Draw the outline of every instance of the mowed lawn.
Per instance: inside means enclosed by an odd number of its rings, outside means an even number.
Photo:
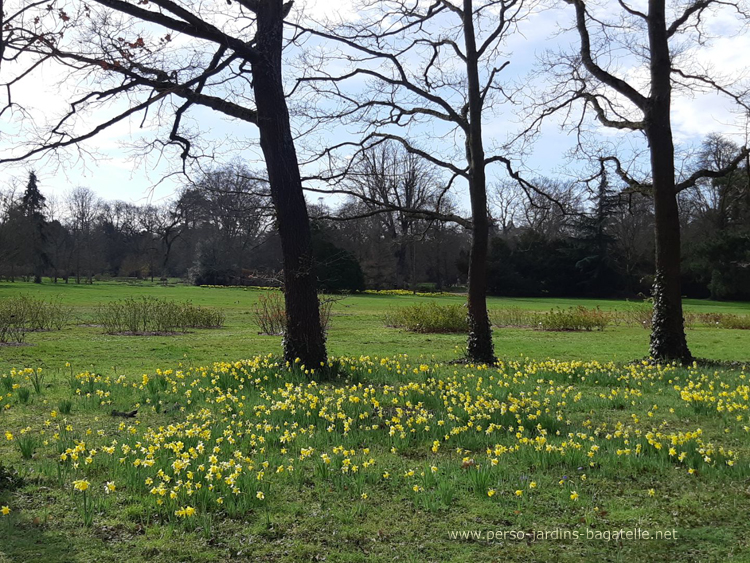
[[[648,330],[614,325],[600,332],[545,332],[529,329],[495,329],[495,343],[500,362],[493,367],[448,363],[461,355],[465,335],[415,334],[383,326],[387,309],[420,302],[463,303],[464,296],[357,295],[335,302],[328,343],[338,377],[322,382],[280,363],[281,337],[260,336],[250,311],[262,291],[112,282],[87,285],[1,283],[0,298],[25,293],[39,297],[58,297],[75,311],[75,324],[59,331],[30,333],[27,346],[0,346],[0,562],[167,561],[364,562],[700,562],[745,563],[750,561],[750,382],[741,362],[750,361],[750,331],[702,327],[687,330],[695,356],[738,362],[733,368],[660,366],[637,360],[647,355]],[[94,325],[96,306],[110,300],[142,296],[164,297],[225,310],[226,326],[171,336],[113,336]],[[611,310],[633,306],[619,300],[490,299],[489,309],[542,310],[580,305]],[[688,301],[685,308],[694,312],[750,313],[749,304]],[[138,409],[133,419],[111,415]]]
[[[196,365],[222,360],[236,360],[260,354],[281,354],[281,337],[259,335],[251,309],[263,291],[234,288],[206,288],[181,285],[164,286],[147,282],[120,283],[104,282],[87,285],[46,283],[41,285],[17,282],[0,284],[0,297],[27,294],[44,298],[59,297],[65,305],[74,308],[74,325],[58,331],[29,334],[26,346],[0,348],[0,371],[16,367],[46,366],[57,370],[68,361],[77,368],[98,371],[150,371],[162,366],[181,361]],[[345,356],[406,354],[446,361],[461,357],[466,337],[460,334],[417,334],[386,327],[382,319],[388,309],[423,302],[463,304],[466,298],[461,295],[403,296],[362,294],[349,296],[335,303],[328,339],[329,353],[334,356]],[[532,358],[579,359],[625,362],[648,356],[648,330],[636,327],[610,326],[603,331],[581,332],[546,332],[529,329],[494,328],[495,354],[504,359]],[[141,296],[154,296],[218,308],[226,313],[226,327],[216,330],[197,330],[178,335],[138,337],[106,335],[94,322],[97,306],[108,301]],[[689,344],[695,357],[750,362],[750,330],[728,330],[700,326],[687,330]],[[491,298],[487,299],[489,311],[510,307],[540,311],[574,306],[599,307],[604,311],[628,308],[632,303],[615,300],[509,298]],[[750,314],[750,303],[685,300],[685,311]]]

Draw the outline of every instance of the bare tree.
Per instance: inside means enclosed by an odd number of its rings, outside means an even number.
[[[282,70],[282,50],[284,43],[284,21],[293,6],[290,0],[238,0],[220,8],[166,0],[135,1],[115,0],[29,2],[25,0],[6,1],[0,46],[4,68],[12,62],[14,71],[3,80],[2,91],[7,95],[2,112],[20,119],[29,117],[12,94],[19,83],[35,78],[35,69],[53,62],[63,66],[85,91],[69,100],[68,109],[25,148],[0,160],[5,163],[38,157],[54,150],[77,146],[107,128],[137,116],[145,121],[151,114],[153,123],[169,122],[165,137],[154,140],[152,148],[176,146],[186,166],[202,154],[196,149],[196,138],[187,132],[182,120],[194,106],[202,106],[258,128],[283,249],[287,330],[284,345],[286,359],[293,363],[297,358],[310,367],[318,367],[326,361],[325,338],[321,330],[309,223],[284,89]]]
[[[693,188],[684,192],[684,198],[692,209],[692,215],[701,220],[703,228],[718,232],[743,221],[744,212],[750,205],[750,169],[745,161],[744,170],[739,168],[719,178],[705,178],[697,182]],[[694,168],[718,171],[726,169],[741,150],[736,144],[719,134],[710,134],[704,141],[698,154]]]
[[[431,222],[426,223],[420,215],[405,210],[412,209],[441,211],[438,201],[441,194],[441,183],[434,166],[416,155],[405,150],[401,144],[390,141],[383,143],[358,154],[357,160],[350,169],[345,182],[348,189],[357,194],[353,199],[362,203],[353,209],[354,217],[376,212],[379,220],[380,232],[388,236],[393,246],[396,260],[394,286],[401,288],[407,287],[409,278],[409,249],[414,249],[416,241],[423,237],[425,228],[429,228]],[[443,203],[443,210],[447,209],[449,204],[447,200]],[[411,259],[412,271],[415,261]]]
[[[547,56],[545,72],[555,80],[551,93],[543,101],[539,119],[560,110],[568,111],[575,102],[582,110],[582,116],[574,123],[583,125],[586,114],[592,114],[604,127],[640,133],[648,143],[649,171],[645,177],[636,178],[622,155],[600,154],[615,170],[630,191],[642,192],[653,198],[655,223],[655,273],[653,289],[654,307],[650,352],[654,359],[689,361],[692,357],[685,338],[680,281],[680,226],[677,195],[703,178],[713,178],[732,172],[748,155],[747,147],[740,149],[721,170],[701,168],[688,176],[678,178],[672,129],[671,105],[674,92],[679,90],[716,92],[730,99],[745,113],[750,107],[750,103],[743,85],[726,81],[711,69],[699,67],[695,51],[705,46],[711,39],[706,24],[717,11],[725,9],[740,18],[747,18],[746,6],[741,1],[697,0],[681,1],[668,4],[665,0],[647,0],[643,11],[624,1],[603,4],[582,0],[565,0],[572,8],[579,45],[575,54],[553,53]],[[645,71],[627,73],[623,69]]]
[[[7,190],[0,192],[0,272],[13,282],[23,255],[23,216],[21,203],[18,194],[18,187],[14,181]]]
[[[357,141],[346,142],[325,152],[328,157],[338,149],[363,151],[386,141],[397,141],[410,153],[440,167],[450,176],[443,189],[447,191],[459,181],[468,187],[471,210],[471,220],[440,212],[408,209],[436,219],[452,220],[472,229],[468,298],[469,331],[467,353],[472,361],[493,363],[495,359],[491,329],[486,306],[488,241],[490,226],[487,199],[487,166],[499,162],[527,191],[531,189],[511,167],[511,161],[502,154],[487,155],[482,135],[483,117],[508,97],[498,79],[509,61],[502,51],[503,43],[534,3],[518,0],[463,0],[457,3],[446,0],[366,0],[358,6],[357,20],[310,30],[313,35],[340,46],[338,55],[330,47],[318,58],[310,54],[304,63],[312,70],[303,81],[316,87],[323,99],[338,101],[338,107],[313,108],[314,117],[362,124]],[[391,202],[380,202],[385,211],[399,206]],[[417,142],[419,136],[433,138],[435,142]],[[344,177],[350,170],[346,163],[339,173]],[[363,90],[361,81],[367,81],[370,86]],[[347,164],[358,161],[355,155]]]
[[[73,265],[77,283],[80,283],[83,276],[90,285],[92,283],[97,255],[94,238],[95,222],[101,210],[101,202],[90,188],[77,187],[68,195],[67,202],[69,222],[69,228],[72,237],[73,255]]]
[[[245,267],[248,253],[273,224],[273,214],[266,180],[258,178],[242,165],[231,165],[205,171],[195,183],[184,189],[177,202],[173,218],[168,223],[192,222],[205,232],[199,244],[200,250],[196,264],[196,277],[205,277],[200,271],[205,268],[213,269],[215,275],[220,271],[241,273]],[[173,240],[176,231],[174,227],[165,231],[168,239]],[[203,283],[220,283],[216,280]]]

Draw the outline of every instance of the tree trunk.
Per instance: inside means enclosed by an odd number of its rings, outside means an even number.
[[[474,220],[469,268],[468,299],[468,327],[469,331],[467,349],[467,355],[470,360],[483,363],[494,363],[496,359],[492,339],[492,332],[486,304],[487,272],[488,225],[485,200],[484,206],[485,210],[483,221],[475,213]],[[472,209],[481,204],[478,200],[487,199],[476,195],[472,189],[471,199]]]
[[[259,3],[257,14],[257,49],[259,56],[252,63],[253,82],[261,144],[267,167],[272,198],[275,208],[283,255],[286,314],[287,327],[284,342],[284,358],[290,362],[298,361],[310,368],[319,369],[327,360],[324,335],[321,327],[308,212],[306,207],[283,87],[281,58],[283,34],[283,9],[281,0],[267,0]]]
[[[409,286],[406,281],[408,276],[407,271],[407,262],[406,258],[407,248],[403,235],[401,239],[397,243],[397,248],[395,252],[396,259],[395,272],[395,281],[394,286],[398,289],[405,289]]]
[[[664,0],[649,0],[649,39],[651,59],[651,94],[646,112],[646,134],[650,147],[655,215],[655,275],[653,291],[654,305],[650,350],[651,355],[655,360],[688,362],[692,359],[686,340],[681,297],[680,264],[680,226],[675,184],[674,151],[670,114],[671,102],[671,63],[667,36]]]
[[[473,227],[469,267],[468,292],[468,331],[467,356],[472,362],[492,363],[496,361],[492,340],[492,332],[486,305],[487,277],[487,262],[489,231],[486,190],[485,157],[483,148],[481,119],[482,107],[473,16],[472,0],[463,0],[464,20],[464,36],[466,47],[466,62],[468,85],[468,112],[469,124],[466,143],[469,172],[469,187]]]

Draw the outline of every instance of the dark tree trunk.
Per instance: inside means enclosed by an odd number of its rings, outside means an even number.
[[[482,138],[482,126],[481,119],[482,107],[473,16],[472,0],[463,0],[464,22],[464,35],[466,47],[466,63],[468,83],[468,130],[466,134],[467,156],[469,167],[469,187],[473,227],[469,265],[468,294],[468,331],[467,356],[471,361],[485,363],[494,363],[495,359],[491,325],[487,311],[486,297],[487,285],[487,262],[489,231],[486,190],[485,161]]]
[[[268,0],[258,3],[256,46],[259,55],[252,63],[253,82],[257,111],[261,145],[267,166],[272,199],[274,204],[283,253],[286,317],[287,325],[284,343],[284,355],[288,362],[299,361],[309,368],[319,369],[327,360],[324,335],[321,327],[308,212],[306,207],[283,87],[281,60],[284,10],[281,0]]]
[[[396,259],[395,272],[395,282],[394,284],[397,289],[406,289],[408,285],[406,281],[408,277],[407,270],[407,259],[406,261],[407,247],[403,237],[397,244],[397,248],[395,252]]]
[[[484,217],[481,221],[475,213],[474,219],[469,267],[468,300],[468,327],[469,331],[467,347],[467,355],[470,360],[483,363],[495,363],[491,326],[486,306],[488,230],[488,223],[486,215],[486,201],[484,205]],[[487,200],[484,194],[477,194],[472,190],[471,199],[472,209],[482,204],[482,200]]]
[[[649,0],[649,39],[651,59],[651,94],[646,111],[646,133],[650,146],[654,204],[655,208],[655,275],[653,291],[654,307],[650,349],[651,356],[658,360],[687,362],[692,359],[686,340],[681,297],[680,264],[680,228],[675,179],[673,138],[671,128],[670,108],[671,104],[671,63],[666,25],[664,0]]]

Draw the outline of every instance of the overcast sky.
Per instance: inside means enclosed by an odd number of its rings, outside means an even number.
[[[164,179],[168,173],[178,169],[177,151],[166,152],[163,158],[156,149],[146,158],[134,159],[127,146],[139,142],[153,141],[153,128],[140,128],[141,115],[105,131],[81,147],[88,152],[69,151],[27,166],[5,166],[0,181],[0,186],[5,187],[14,176],[23,186],[28,168],[33,166],[39,176],[42,192],[48,195],[61,196],[75,186],[89,186],[103,199],[128,201],[133,203],[160,202],[169,199],[185,180],[179,174]],[[720,132],[744,144],[744,124],[732,110],[728,101],[710,93],[694,95],[677,95],[673,102],[673,128],[676,142],[684,146],[696,145],[710,132]],[[576,34],[556,34],[560,25],[570,25],[571,7],[536,13],[522,24],[507,46],[512,64],[504,71],[505,81],[522,80],[533,68],[538,56],[546,49],[570,50],[578,43]],[[15,101],[21,101],[40,124],[64,111],[70,92],[82,86],[68,80],[65,70],[46,65],[14,93]],[[208,109],[196,107],[190,110],[190,124],[205,139],[219,142],[217,154],[223,159],[238,155],[223,152],[221,146],[231,147],[234,143],[220,144],[226,140],[249,140],[240,154],[253,167],[262,167],[255,128],[251,124],[234,122]],[[737,34],[732,22],[718,19],[709,23],[715,33],[731,35],[717,39],[709,46],[689,55],[710,64],[722,75],[728,77],[740,76],[750,51],[750,38],[747,33]],[[532,153],[523,163],[529,174],[552,175],[563,173],[564,153],[573,146],[574,139],[559,129],[557,120],[550,120],[537,140]],[[17,123],[11,122],[7,114],[0,121],[0,154],[8,154],[24,140]],[[487,141],[504,138],[507,133],[520,127],[515,117],[508,113],[485,123],[484,134]],[[306,9],[318,13],[332,6],[329,0],[309,1]],[[604,139],[639,135],[634,133],[603,131]],[[638,73],[645,69],[632,68],[624,70],[626,77],[638,83]],[[330,142],[338,141],[343,133],[340,129],[328,132]],[[348,6],[348,0],[339,0],[338,6]],[[318,194],[310,194],[309,201],[317,201]]]

